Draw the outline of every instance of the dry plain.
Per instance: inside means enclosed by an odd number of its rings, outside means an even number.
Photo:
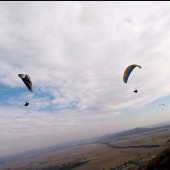
[[[119,138],[115,140],[104,142],[97,142],[78,146],[65,149],[59,151],[55,151],[45,152],[41,154],[34,155],[30,157],[22,159],[13,160],[5,162],[0,162],[0,170],[44,170],[57,169],[55,170],[69,169],[67,165],[69,164],[70,169],[75,170],[113,170],[117,169],[126,170],[136,170],[141,168],[147,165],[148,161],[155,157],[169,146],[170,142],[170,128],[168,128],[163,130],[157,131],[151,133],[135,136],[128,136],[123,138]]]

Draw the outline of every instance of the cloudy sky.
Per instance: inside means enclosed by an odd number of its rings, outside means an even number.
[[[170,117],[169,113],[170,87],[170,2],[108,2],[95,1],[91,2],[0,2],[0,107],[0,156],[7,155],[31,149],[82,139],[100,136],[107,134],[137,127],[147,126],[162,122],[169,121]],[[29,74],[33,83],[33,92],[30,92],[18,76],[19,73]],[[135,68],[130,76],[127,85],[123,81],[123,74],[125,70],[131,64],[139,64],[143,69]],[[159,107],[162,102],[167,106],[163,109]],[[27,107],[23,107],[27,100],[31,104]],[[137,87],[138,93],[133,92]]]

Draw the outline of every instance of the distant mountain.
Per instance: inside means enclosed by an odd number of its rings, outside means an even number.
[[[153,124],[149,126],[148,127],[148,128],[152,128],[159,127],[166,126],[170,125],[170,120],[165,121],[160,123]]]
[[[130,130],[125,131],[113,134],[109,134],[104,136],[97,139],[98,142],[109,141],[123,138],[131,136],[137,136],[139,135],[151,133],[157,131],[165,130],[169,128],[170,128],[170,125],[166,125],[164,126],[152,128],[137,128]]]

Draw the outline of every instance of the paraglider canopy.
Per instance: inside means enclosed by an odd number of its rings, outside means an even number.
[[[128,66],[125,71],[123,77],[124,84],[125,82],[126,84],[131,73],[135,67],[139,67],[141,70],[141,66],[139,65],[133,64],[129,66]]]
[[[165,106],[165,104],[159,104],[160,107],[162,105]]]
[[[32,83],[29,75],[25,74],[18,74],[18,75],[22,80],[28,89],[32,92],[33,92]]]

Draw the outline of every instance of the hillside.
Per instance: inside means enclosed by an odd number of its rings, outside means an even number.
[[[166,126],[164,126],[152,128],[137,128],[130,130],[125,131],[113,134],[106,135],[102,137],[98,138],[98,141],[109,141],[117,139],[124,138],[128,136],[128,137],[131,136],[135,136],[151,133],[157,131],[167,130],[165,129],[170,128],[170,126],[168,125]]]
[[[170,168],[170,148],[167,149],[160,154],[156,156],[156,157],[149,161],[149,162],[146,168],[142,169],[145,170],[169,170]]]

